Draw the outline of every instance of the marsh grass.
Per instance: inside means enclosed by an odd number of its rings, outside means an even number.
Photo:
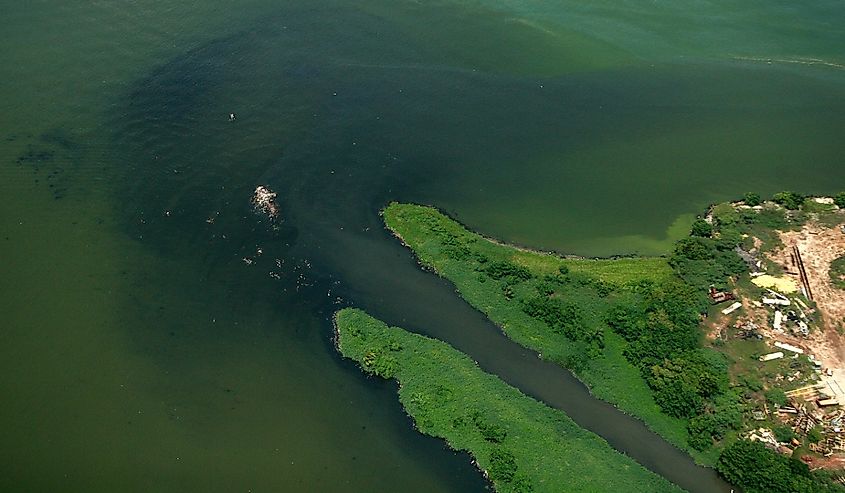
[[[688,451],[701,463],[712,464],[718,452],[698,452],[688,445],[687,420],[668,416],[661,411],[640,371],[625,358],[624,351],[628,343],[611,330],[605,330],[604,316],[609,308],[628,295],[630,287],[643,282],[660,282],[674,275],[665,259],[650,257],[606,259],[571,258],[504,245],[476,234],[431,207],[393,203],[383,210],[386,226],[414,251],[422,265],[454,283],[460,294],[469,304],[486,314],[512,340],[573,371],[590,389],[595,396],[644,421],[647,426],[675,445]],[[554,296],[579,306],[585,333],[601,331],[603,347],[599,350],[582,340],[574,341],[549,329],[547,324],[526,314],[520,301],[543,289],[543,283],[554,284]],[[491,262],[511,262],[528,269],[533,276],[526,280],[493,279],[483,273],[484,266]]]
[[[549,407],[523,394],[495,376],[485,373],[467,356],[443,342],[391,327],[357,309],[343,309],[335,315],[337,347],[344,356],[355,361],[368,373],[398,381],[400,401],[420,432],[445,439],[454,450],[468,451],[499,492],[580,492],[585,491],[606,492],[625,491],[676,492],[680,489],[610,447],[602,438],[578,426],[563,412]]]

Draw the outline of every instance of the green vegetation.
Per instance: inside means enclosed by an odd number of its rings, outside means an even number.
[[[702,219],[698,219],[691,225],[691,235],[699,237],[710,237],[713,232],[713,228],[710,223]]]
[[[759,486],[738,476],[755,474],[742,469],[761,461],[775,468],[781,467],[779,455],[742,458],[747,451],[739,435],[754,423],[751,418],[757,402],[785,403],[784,391],[769,386],[776,376],[800,372],[806,377],[790,380],[798,386],[813,373],[808,360],[781,360],[760,366],[757,358],[767,349],[757,338],[740,339],[732,328],[734,340],[704,341],[701,322],[712,311],[708,289],[731,290],[739,283],[751,287],[741,250],[762,252],[780,245],[776,231],[800,228],[810,217],[841,222],[842,216],[832,211],[816,212],[804,197],[789,191],[775,196],[782,205],[768,201],[755,208],[745,205],[720,204],[712,208],[707,218],[694,222],[690,236],[679,241],[668,258],[574,259],[502,245],[474,233],[430,207],[392,203],[383,212],[386,225],[416,253],[420,263],[454,283],[463,298],[498,324],[509,338],[574,372],[598,397],[639,418],[663,437],[689,452],[699,462],[716,465],[727,479],[752,491]],[[807,484],[827,488],[829,483],[792,467],[774,486]],[[790,438],[785,430],[778,431],[782,438]]]
[[[725,448],[716,465],[718,471],[729,481],[747,493],[811,493],[838,492],[842,490],[830,477],[810,472],[808,466],[798,459],[781,455],[768,449],[759,442],[740,440]]]
[[[845,256],[842,256],[832,261],[829,270],[829,275],[834,285],[841,289],[845,289]]]
[[[445,439],[454,450],[468,451],[500,492],[620,491],[620,484],[627,491],[667,492],[680,490],[669,482],[611,448],[603,439],[579,427],[561,411],[552,409],[521,393],[498,378],[482,372],[471,359],[445,343],[388,326],[359,310],[345,309],[335,315],[338,348],[343,355],[356,361],[366,372],[386,378],[395,378],[399,383],[399,399],[421,433]]]
[[[540,353],[545,358],[570,369],[589,386],[594,395],[639,418],[671,442],[694,453],[701,462],[715,462],[716,452],[703,454],[692,450],[689,444],[685,412],[665,413],[660,406],[675,407],[676,396],[666,378],[651,377],[651,365],[663,363],[664,356],[669,359],[660,375],[698,371],[701,361],[711,362],[712,358],[684,354],[698,347],[698,313],[707,301],[676,280],[665,258],[576,259],[519,249],[489,241],[429,207],[392,203],[383,212],[386,224],[412,248],[421,262],[455,284],[461,296],[500,326],[511,339]],[[687,381],[696,394],[704,400],[711,390],[691,376]],[[664,399],[658,403],[653,385]],[[712,405],[702,400],[701,405],[710,409]],[[696,398],[682,394],[691,398],[694,406],[698,407]]]
[[[762,200],[760,194],[752,192],[749,192],[744,195],[744,203],[749,206],[753,207],[761,204]]]
[[[796,210],[800,208],[804,202],[804,196],[792,191],[783,191],[774,195],[772,200],[776,203],[790,210]]]
[[[838,206],[839,208],[844,209],[845,209],[845,192],[839,192],[834,198],[834,204]]]

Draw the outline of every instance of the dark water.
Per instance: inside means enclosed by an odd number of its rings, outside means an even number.
[[[11,490],[420,490],[481,490],[485,486],[465,456],[413,431],[390,384],[368,380],[332,351],[329,317],[335,308],[354,303],[384,320],[446,340],[527,393],[563,410],[647,466],[693,491],[717,491],[726,487],[642,426],[590,397],[571,377],[505,340],[488,321],[457,299],[449,285],[417,269],[410,255],[385,233],[376,212],[390,199],[437,204],[483,232],[532,246],[586,254],[662,253],[706,203],[753,190],[767,193],[789,187],[826,193],[844,188],[845,85],[830,20],[837,7],[820,2],[787,24],[782,10],[762,11],[743,44],[726,34],[749,20],[748,13],[723,9],[719,21],[695,8],[643,16],[650,6],[616,7],[593,1],[574,10],[523,2],[493,9],[447,2],[422,5],[400,2],[217,3],[188,7],[162,0],[126,6],[40,3],[11,9],[10,44],[0,52],[15,77],[3,81],[4,102],[0,168],[3,343],[0,388],[10,401],[3,409],[0,485]],[[259,183],[278,191],[285,220],[276,227],[251,211],[248,198]],[[774,63],[738,60],[738,55],[790,60]],[[697,25],[689,38],[671,25]],[[818,32],[809,42],[793,25]],[[826,63],[797,63],[814,55]]]

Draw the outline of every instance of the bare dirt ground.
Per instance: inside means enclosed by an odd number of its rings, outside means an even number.
[[[821,469],[841,470],[845,467],[845,457],[838,455],[827,457],[818,457],[806,456],[801,458],[814,470]]]
[[[838,333],[845,325],[845,291],[836,287],[832,284],[828,273],[831,261],[845,254],[845,237],[840,226],[830,227],[810,222],[800,230],[780,233],[784,248],[770,253],[769,258],[783,266],[785,272],[799,282],[798,269],[794,266],[791,253],[793,245],[798,247],[806,269],[809,285],[821,316],[818,330],[812,331],[809,338],[802,341],[801,345],[809,349],[825,366],[833,371],[835,380],[845,383],[845,338]]]

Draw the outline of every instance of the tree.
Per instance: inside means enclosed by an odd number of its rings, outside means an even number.
[[[758,205],[762,202],[761,197],[758,193],[749,192],[744,195],[744,201],[746,205],[753,207]]]
[[[775,426],[772,430],[774,434],[776,439],[780,442],[785,443],[789,443],[794,437],[795,439],[795,434],[791,427],[786,425]]]
[[[839,192],[834,198],[834,202],[837,206],[841,208],[845,208],[845,192]]]
[[[711,260],[715,254],[715,246],[711,240],[707,240],[700,238],[691,237],[682,239],[677,242],[674,252],[674,256],[681,259],[692,260]]]
[[[642,335],[646,328],[645,317],[645,312],[641,307],[634,303],[619,303],[610,308],[606,315],[606,322],[611,329],[629,342],[636,340]]]
[[[698,219],[692,224],[691,231],[691,235],[699,237],[710,237],[713,233],[713,228],[711,224],[706,221],[702,219]]]
[[[821,440],[822,436],[820,426],[816,426],[812,428],[807,432],[807,440],[812,443],[817,443]]]
[[[689,444],[697,450],[704,450],[712,446],[714,440],[721,440],[726,435],[728,431],[739,429],[742,425],[742,412],[739,405],[735,404],[723,408],[718,406],[710,412],[693,417],[688,424]]]
[[[804,197],[796,192],[788,191],[784,191],[774,195],[773,201],[783,206],[788,209],[792,210],[796,210],[800,208],[804,201]]]
[[[717,462],[716,467],[719,473],[731,483],[742,488],[749,493],[757,492],[786,493],[791,493],[792,489],[790,470],[786,463],[786,458],[768,449],[758,441],[740,440],[729,446],[723,450]]]
[[[511,482],[516,474],[518,468],[515,457],[510,451],[497,447],[490,453],[490,465],[489,476],[495,481]]]
[[[512,281],[523,281],[531,279],[533,277],[530,271],[524,267],[505,260],[501,260],[497,261],[491,262],[485,266],[483,270],[492,278],[497,280],[505,278]]]
[[[470,416],[477,429],[486,441],[494,443],[502,443],[507,436],[507,430],[503,427],[484,418],[484,417],[480,411],[474,411]]]
[[[695,416],[701,411],[702,405],[702,399],[691,386],[679,380],[676,380],[669,383],[655,393],[655,401],[665,413],[671,416],[681,418],[689,418]]]
[[[584,334],[584,318],[578,305],[564,301],[559,298],[552,298],[545,296],[535,296],[523,302],[522,310],[531,317],[543,322],[551,328],[554,332],[561,333],[571,340],[579,340]]]
[[[767,448],[758,441],[739,440],[723,450],[716,464],[717,471],[729,482],[741,488],[747,493],[827,493],[842,492],[841,485],[837,485],[829,476],[811,472],[806,464],[798,459],[781,455]]]
[[[777,388],[773,388],[766,391],[765,396],[770,403],[779,407],[785,406],[787,402],[787,398],[783,390]]]

